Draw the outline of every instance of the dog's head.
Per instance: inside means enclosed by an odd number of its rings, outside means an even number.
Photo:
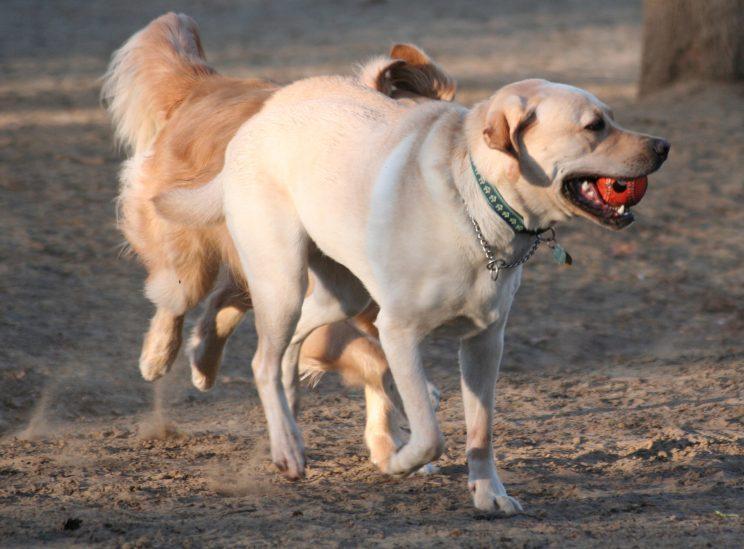
[[[541,80],[526,80],[503,87],[490,99],[482,121],[483,138],[488,147],[507,155],[508,165],[507,176],[531,217],[536,218],[542,227],[578,214],[609,228],[621,229],[633,222],[633,215],[627,207],[609,205],[595,186],[599,178],[611,178],[620,189],[625,181],[637,179],[656,171],[666,159],[670,148],[669,142],[659,138],[626,130],[615,122],[612,111],[602,102],[585,90]]]

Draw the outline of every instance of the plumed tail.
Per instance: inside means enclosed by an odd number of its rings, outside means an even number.
[[[184,14],[168,13],[156,19],[134,35],[119,49],[115,52],[103,79],[101,98],[113,121],[117,142],[133,153],[142,152],[148,147],[163,124],[200,79],[216,72],[206,64],[196,22]]]
[[[162,193],[153,198],[153,202],[159,215],[171,222],[184,225],[192,225],[199,226],[216,224],[223,220],[223,189],[220,174],[208,183],[197,187],[180,187]]]

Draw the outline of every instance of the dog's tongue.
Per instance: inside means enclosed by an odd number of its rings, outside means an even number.
[[[648,182],[647,177],[643,176],[638,178],[622,180],[604,177],[598,178],[596,182],[597,189],[603,200],[608,204],[612,206],[632,206],[638,203],[643,197],[646,191]]]

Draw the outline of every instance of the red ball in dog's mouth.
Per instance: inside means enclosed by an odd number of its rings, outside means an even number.
[[[647,189],[648,178],[644,176],[633,179],[625,180],[620,180],[607,177],[601,177],[596,180],[597,191],[605,202],[611,206],[624,206],[628,207],[637,204],[643,197]]]
[[[576,207],[580,209],[597,222],[615,229],[621,229],[632,223],[634,217],[630,210],[632,206],[638,203],[644,196],[647,186],[647,176],[627,179],[621,179],[606,177],[579,176],[566,179],[563,185],[562,190],[564,197]]]

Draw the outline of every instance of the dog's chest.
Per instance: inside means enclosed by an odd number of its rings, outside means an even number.
[[[434,331],[434,336],[443,335],[459,338],[467,338],[480,332],[486,327],[480,322],[476,322],[468,316],[460,315],[449,320]]]
[[[512,305],[514,296],[519,287],[521,280],[521,267],[510,271],[503,272],[497,281],[493,281],[488,272],[478,277],[463,300],[462,306],[456,315],[449,318],[442,324],[440,330],[452,336],[459,337],[467,337],[477,334],[495,323],[505,322]]]

